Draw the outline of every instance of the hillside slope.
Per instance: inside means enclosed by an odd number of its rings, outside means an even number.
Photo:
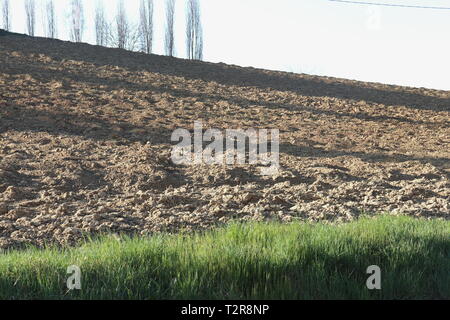
[[[105,231],[145,234],[156,231],[206,228],[231,219],[250,220],[274,219],[284,221],[296,219],[346,221],[354,219],[363,211],[373,213],[389,212],[450,219],[450,92],[415,88],[400,87],[338,79],[286,73],[192,61],[40,38],[33,38],[3,33],[0,37],[0,248],[30,243],[41,245],[45,242],[72,243],[84,233],[92,234]],[[170,162],[170,135],[175,128],[192,129],[194,120],[202,120],[205,128],[280,128],[281,171],[275,177],[262,177],[255,166],[177,166]]]

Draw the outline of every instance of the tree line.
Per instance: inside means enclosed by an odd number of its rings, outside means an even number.
[[[149,54],[153,53],[154,31],[154,0],[141,0],[139,10],[138,21],[134,22],[128,18],[124,0],[118,0],[116,14],[111,22],[107,19],[103,0],[97,0],[94,17],[94,22],[96,45],[114,47],[130,50],[139,50]],[[203,60],[203,35],[200,11],[200,0],[186,0],[186,5],[186,57],[193,60]],[[66,20],[68,25],[70,40],[74,42],[82,42],[85,31],[85,13],[82,0],[69,0],[69,19]],[[167,56],[175,56],[175,33],[174,29],[175,19],[175,0],[165,0],[165,14],[164,51]],[[57,20],[54,0],[37,1],[41,6],[42,14],[42,24],[44,35],[49,38],[58,38]],[[36,33],[36,0],[24,0],[26,34],[34,37]],[[1,0],[1,6],[2,28],[7,31],[11,31],[11,21],[12,15],[11,11],[10,0]]]

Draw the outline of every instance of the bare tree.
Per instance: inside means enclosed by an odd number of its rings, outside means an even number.
[[[124,0],[119,0],[117,11],[116,20],[116,29],[117,33],[116,35],[117,43],[117,47],[122,49],[126,49],[126,44],[129,26],[124,4]]]
[[[51,38],[56,38],[57,34],[56,19],[55,8],[53,0],[47,0],[45,7],[45,11],[43,15],[43,24],[45,32],[46,37]]]
[[[34,0],[25,0],[25,5],[26,23],[27,31],[28,35],[33,36],[34,36],[35,32],[36,15],[35,10],[35,4]]]
[[[174,26],[175,4],[175,0],[166,0],[166,19],[165,40],[165,52],[167,56],[173,56],[174,54],[175,49],[174,40]]]
[[[108,38],[110,33],[109,29],[109,25],[106,19],[105,14],[103,3],[101,0],[97,2],[95,17],[96,40],[97,45],[103,46],[107,46],[108,44]]]
[[[149,54],[152,53],[153,33],[153,13],[154,7],[153,0],[141,0],[140,11],[140,35],[141,47],[143,51]]]
[[[194,60],[203,60],[203,37],[201,21],[200,10],[200,5],[199,0],[188,0],[187,5],[187,10],[186,33],[186,42],[187,58]]]
[[[72,0],[71,2],[71,6],[70,29],[70,37],[71,41],[76,42],[81,42],[82,40],[84,29],[84,14],[82,2],[81,0]]]
[[[136,27],[129,22],[126,12],[125,6],[123,0],[119,0],[118,4],[117,13],[115,20],[115,31],[110,33],[111,35],[109,41],[111,41],[112,45],[118,48],[130,50],[134,50],[138,39],[138,31]]]
[[[9,0],[3,0],[2,3],[2,7],[3,25],[3,29],[10,32],[11,28],[10,11],[10,7]]]

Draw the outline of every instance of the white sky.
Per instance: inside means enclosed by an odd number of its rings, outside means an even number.
[[[321,0],[201,0],[204,33],[204,60],[214,62],[219,62],[270,69],[330,76],[402,85],[450,90],[450,10],[412,9],[346,4]],[[185,57],[184,34],[185,17],[184,12],[186,0],[177,0],[176,41],[176,56]],[[164,8],[165,0],[155,0],[155,53],[163,54]],[[69,0],[55,0],[58,18],[58,38],[68,40],[68,31],[65,25],[68,15]],[[24,0],[11,0],[13,27],[14,32],[25,33]],[[368,2],[450,7],[450,0],[372,0]],[[96,1],[84,0],[87,25],[84,42],[94,43],[93,13]],[[139,0],[125,0],[130,20],[137,21]],[[111,20],[115,14],[117,0],[104,0],[106,10]],[[40,10],[38,5],[37,33],[42,36]],[[42,3],[46,0],[35,0]]]

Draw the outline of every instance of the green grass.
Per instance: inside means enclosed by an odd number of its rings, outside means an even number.
[[[121,238],[108,237],[87,242],[75,248],[60,249],[56,248],[32,249],[6,252],[0,255],[0,298],[7,299],[251,299],[450,299],[450,222],[439,220],[426,220],[403,217],[380,216],[376,218],[363,218],[349,224],[333,225],[297,223],[286,225],[270,223],[235,224],[209,232],[190,235],[159,235],[146,238]],[[68,292],[66,286],[66,270],[69,265],[79,265],[82,273],[82,289]],[[381,269],[382,290],[368,290],[366,285],[368,265],[378,265]]]

